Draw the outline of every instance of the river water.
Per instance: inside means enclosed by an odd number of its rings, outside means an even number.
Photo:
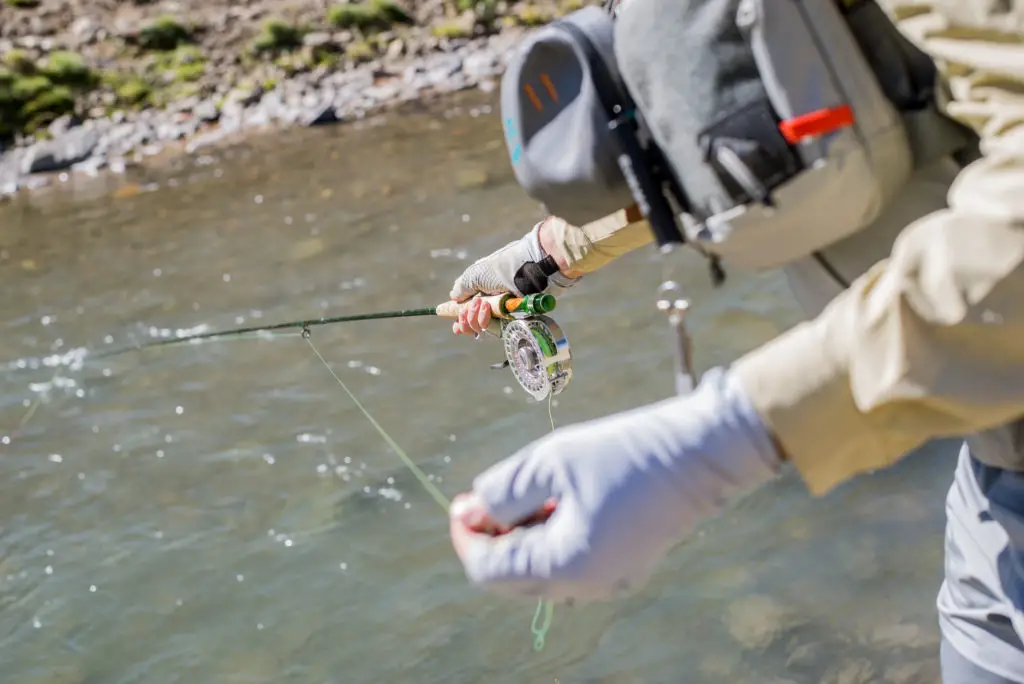
[[[446,518],[298,337],[215,342],[81,362],[81,348],[99,350],[197,330],[439,303],[467,263],[524,232],[541,214],[514,183],[488,99],[476,94],[386,120],[264,137],[191,159],[171,159],[149,171],[61,184],[0,208],[0,436],[0,681],[21,684],[490,683],[912,683],[937,681],[935,595],[941,576],[942,508],[953,461],[951,452],[911,457],[890,471],[861,478],[813,501],[792,473],[741,502],[672,554],[646,591],[619,603],[557,609],[545,650],[532,651],[532,604],[511,603],[470,589],[448,543]],[[449,497],[465,488],[477,472],[550,429],[545,405],[530,401],[508,372],[487,369],[502,356],[495,342],[452,338],[447,322],[421,318],[316,328],[312,339],[367,408]],[[652,303],[661,269],[651,248],[636,252],[583,281],[555,312],[574,349],[574,381],[554,403],[554,420],[566,424],[659,399],[671,392],[671,336]],[[713,291],[698,259],[684,258],[682,280],[694,300],[692,323],[700,368],[729,360],[786,329],[801,317],[780,275],[731,275],[726,287]],[[16,430],[37,398],[39,408]]]

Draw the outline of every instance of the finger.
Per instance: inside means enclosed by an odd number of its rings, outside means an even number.
[[[476,320],[483,300],[478,297],[475,297],[462,306],[465,314],[466,324],[473,332],[478,332]]]
[[[478,332],[483,332],[487,327],[491,320],[492,314],[490,306],[481,300],[479,300],[479,306],[476,307],[475,316],[472,322],[474,323],[474,330]]]
[[[546,461],[541,455],[547,442],[542,439],[481,473],[474,481],[473,492],[478,495],[485,508],[499,525],[510,527],[536,514],[551,499],[557,500],[556,473],[549,463],[554,463],[553,458]]]
[[[497,278],[490,264],[495,255],[492,255],[479,260],[473,264],[455,280],[449,296],[453,301],[462,302],[476,295],[493,295],[500,294],[508,290],[507,286],[502,284],[501,279]]]
[[[454,281],[452,289],[449,296],[453,301],[462,302],[481,292],[479,285],[483,273],[487,268],[486,257],[475,262]]]
[[[491,535],[498,527],[487,513],[476,494],[464,493],[454,496],[449,509],[450,525],[450,533],[454,549],[461,559],[466,556],[469,546],[476,542],[477,535]]]
[[[478,496],[474,492],[459,493],[453,498],[449,510],[449,517],[460,520],[467,528],[475,532],[493,534],[498,528],[497,523],[490,517]]]
[[[463,276],[461,276],[455,280],[449,295],[450,299],[457,302],[463,302],[473,296],[477,292],[474,288],[466,286],[463,281]]]

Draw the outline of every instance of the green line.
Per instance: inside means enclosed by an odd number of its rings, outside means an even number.
[[[388,444],[420,482],[427,491],[447,514],[450,507],[450,502],[447,498],[380,425],[349,389],[330,365],[321,354],[308,335],[303,334],[304,338],[321,362],[340,386]]]

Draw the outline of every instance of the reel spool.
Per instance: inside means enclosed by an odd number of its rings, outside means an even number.
[[[500,367],[507,365],[520,385],[537,401],[542,401],[552,395],[558,395],[566,388],[572,378],[572,358],[568,342],[560,327],[549,316],[537,315],[531,317],[502,321],[501,334],[506,360]]]

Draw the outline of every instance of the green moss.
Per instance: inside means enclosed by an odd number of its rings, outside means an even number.
[[[31,100],[53,87],[49,79],[44,76],[28,76],[16,78],[11,86],[11,94],[15,99],[23,102]]]
[[[22,106],[21,112],[23,120],[37,128],[48,123],[59,116],[73,112],[75,107],[75,99],[71,90],[64,86],[56,86],[41,93]]]
[[[327,15],[328,23],[337,28],[356,28],[362,31],[385,30],[397,24],[404,24],[408,25],[414,23],[412,17],[399,6],[389,0],[366,0],[366,1],[335,5],[329,8]]]
[[[486,26],[492,25],[498,18],[497,0],[454,0],[454,9],[461,14],[468,12],[472,12],[477,22]]]
[[[467,26],[465,22],[455,20],[446,22],[438,23],[431,28],[431,32],[435,37],[449,39],[467,38],[472,36],[472,28]]]
[[[193,82],[201,79],[205,73],[206,65],[206,58],[201,49],[193,45],[181,45],[171,52],[163,53],[158,57],[154,63],[155,68],[168,80],[175,82]]]
[[[192,45],[181,45],[174,50],[168,57],[169,64],[175,66],[179,66],[206,61],[206,57],[202,50],[198,46]]]
[[[19,49],[12,49],[3,55],[3,63],[7,68],[15,73],[28,76],[36,73],[36,66],[34,62],[27,52]]]
[[[150,89],[145,96],[133,102],[126,102],[126,104],[134,104],[138,109],[146,106],[165,107],[174,102],[197,95],[202,91],[198,83],[183,81],[170,84],[164,87]]]
[[[148,101],[152,92],[149,84],[137,77],[130,77],[125,80],[116,86],[115,93],[119,101],[128,105],[139,105]]]
[[[588,4],[587,0],[560,0],[558,7],[558,13],[563,16],[579,10]]]
[[[300,56],[289,53],[278,56],[274,61],[274,65],[284,73],[288,78],[302,71],[306,70],[308,66]]]
[[[266,53],[279,53],[293,50],[301,46],[305,31],[299,27],[277,19],[272,19],[265,24],[262,31],[255,39],[252,46],[254,52],[259,54]]]
[[[515,14],[517,22],[521,25],[526,26],[540,26],[551,22],[554,18],[553,13],[547,10],[534,5],[527,4],[518,8]]]
[[[375,48],[367,41],[354,41],[347,46],[345,54],[351,59],[357,63],[371,60],[375,55]]]
[[[77,89],[90,89],[96,86],[100,80],[97,74],[87,65],[82,57],[74,52],[52,52],[40,69],[40,72],[46,76],[52,83]]]
[[[201,62],[196,62],[178,66],[175,70],[177,80],[181,82],[194,82],[200,80],[205,74],[205,63]]]
[[[8,6],[16,8],[29,9],[38,7],[41,3],[41,0],[6,0],[1,4],[5,4]]]
[[[99,77],[78,57],[69,53],[54,53],[38,68],[27,68],[20,58],[10,59],[11,55],[5,56],[5,61],[14,63],[16,70],[8,66],[0,67],[0,139],[6,140],[20,133],[36,133],[59,116],[74,112],[76,105],[75,91],[89,90],[98,83]]]
[[[316,66],[322,66],[333,70],[340,62],[340,56],[338,52],[334,51],[322,51],[314,53],[314,61]]]
[[[171,51],[182,45],[192,42],[191,32],[173,16],[165,15],[156,19],[140,31],[139,44],[143,49],[158,51]]]

